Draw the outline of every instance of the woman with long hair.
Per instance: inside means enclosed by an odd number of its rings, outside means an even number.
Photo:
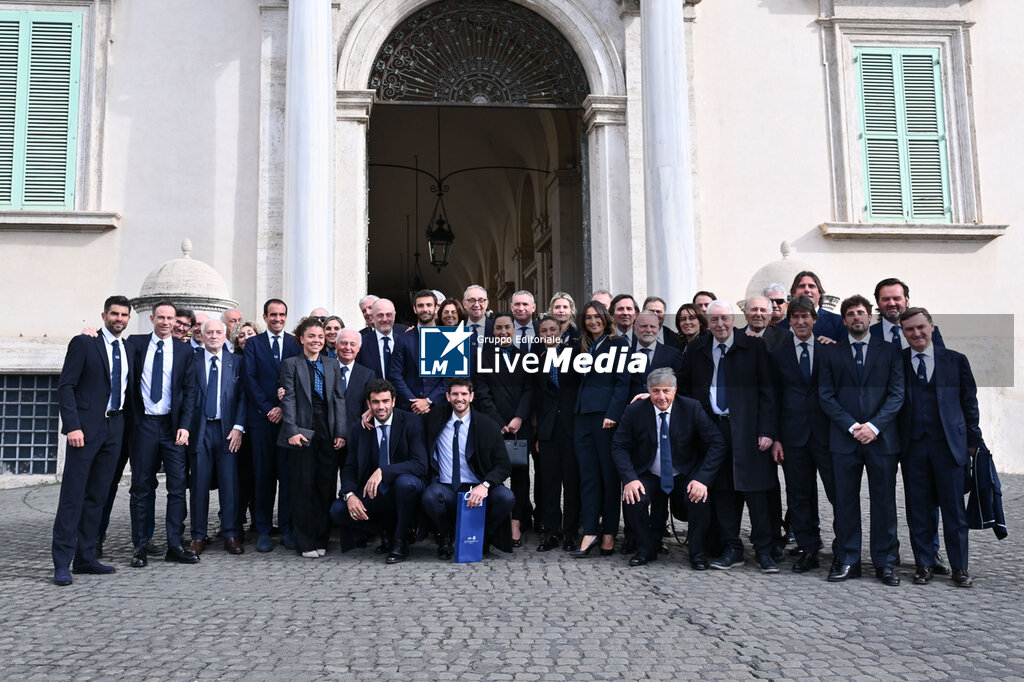
[[[685,303],[679,307],[675,316],[676,327],[684,343],[683,350],[692,341],[708,333],[708,327],[707,318],[697,305],[690,303]]]
[[[456,299],[452,298],[447,298],[438,306],[437,321],[438,326],[457,326],[461,323],[465,323],[468,317],[462,303]]]
[[[255,336],[259,333],[255,322],[249,321],[245,321],[237,326],[232,333],[231,341],[233,348],[233,352],[238,355],[243,355],[244,347],[247,338]]]
[[[591,370],[579,375],[579,386],[575,404],[574,440],[579,468],[583,537],[579,548],[570,554],[575,558],[587,557],[598,544],[602,555],[612,555],[620,518],[620,481],[611,453],[612,433],[625,408],[629,397],[629,375],[627,371],[615,371],[621,355],[629,353],[628,342],[617,334],[613,320],[606,307],[598,301],[590,301],[584,306],[580,319],[580,337],[577,347],[579,352],[592,356]],[[606,365],[610,365],[611,371],[599,371]]]
[[[293,509],[293,521],[297,550],[303,557],[316,558],[325,555],[331,525],[329,513],[337,491],[337,462],[335,452],[343,447],[347,428],[344,392],[338,363],[321,357],[325,336],[323,324],[317,318],[303,318],[293,333],[302,350],[301,354],[287,358],[282,363],[278,381],[285,392],[281,400],[282,422],[278,445],[289,449],[288,462]]]
[[[325,337],[325,341],[323,353],[333,359],[337,359],[336,342],[339,333],[345,326],[341,318],[335,315],[326,317],[323,322]]]
[[[576,305],[572,296],[566,292],[555,292],[549,302],[549,313],[559,324],[563,343],[572,343],[578,338],[579,334],[575,324],[575,318],[577,314]]]

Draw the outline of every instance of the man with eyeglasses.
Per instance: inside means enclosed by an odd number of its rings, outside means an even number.
[[[463,303],[468,316],[467,326],[474,334],[471,340],[475,346],[482,343],[484,339],[493,337],[493,321],[486,317],[488,306],[488,296],[486,290],[481,286],[476,284],[468,286],[464,293]]]
[[[180,341],[187,341],[190,333],[195,324],[195,315],[192,310],[182,307],[175,307],[175,319],[172,328],[171,333],[174,339]]]

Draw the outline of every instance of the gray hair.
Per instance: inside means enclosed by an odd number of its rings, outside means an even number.
[[[374,302],[380,298],[375,295],[371,294],[367,294],[367,295],[359,299],[358,303],[358,307],[361,309],[365,303],[370,302]]]
[[[657,385],[667,385],[673,387],[677,387],[677,379],[673,370],[669,367],[662,367],[652,370],[648,375],[646,384],[649,389]]]
[[[784,286],[779,283],[773,282],[767,286],[762,289],[761,296],[769,296],[770,293],[776,292],[781,293],[784,299],[788,294],[788,292]]]
[[[761,299],[768,303],[766,307],[770,310],[772,306],[771,300],[766,297],[767,296],[752,296],[744,302],[744,312],[748,312],[751,302],[756,299]]]
[[[710,316],[712,307],[718,307],[725,308],[729,314],[735,315],[735,312],[731,304],[727,301],[719,299],[717,299],[708,304],[707,311],[707,315]]]
[[[512,297],[513,301],[516,296],[529,296],[531,304],[536,305],[535,299],[532,293],[526,290],[520,290],[513,293]]]
[[[207,326],[211,323],[217,323],[222,325],[226,329],[226,323],[221,320],[217,318],[210,317],[202,323],[200,332],[205,335],[207,330]]]
[[[240,316],[242,315],[240,310],[236,308],[231,308],[221,313],[220,319],[223,323],[227,324],[227,320],[226,318],[227,314],[233,311],[238,312]]]
[[[654,318],[656,323],[660,325],[660,321],[656,313],[652,311],[648,310],[642,310],[636,317],[634,320],[634,326],[639,320],[640,316],[649,316]]]
[[[463,300],[467,300],[469,296],[469,291],[473,289],[479,289],[484,292],[484,296],[487,297],[488,295],[485,287],[481,285],[477,284],[470,284],[465,290],[463,296]]]

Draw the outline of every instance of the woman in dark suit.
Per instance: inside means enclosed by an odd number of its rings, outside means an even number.
[[[593,357],[592,371],[580,374],[578,391],[575,406],[574,440],[579,467],[583,536],[579,549],[570,554],[575,558],[587,557],[595,546],[600,545],[601,555],[612,555],[620,518],[620,481],[610,452],[613,431],[628,401],[630,379],[627,371],[615,371],[623,354],[628,355],[628,342],[616,333],[613,320],[606,307],[598,301],[590,301],[584,306],[580,319],[580,337],[577,347],[579,352]],[[595,367],[611,364],[612,371],[597,371]],[[602,357],[612,355],[611,360]]]
[[[686,303],[679,307],[675,317],[676,327],[683,342],[682,346],[679,350],[684,351],[689,344],[696,339],[704,335],[708,334],[708,325],[706,316],[700,310],[697,306],[691,303]]]
[[[293,522],[298,553],[307,558],[316,558],[325,555],[330,528],[330,509],[337,492],[337,461],[334,451],[343,448],[347,425],[345,401],[338,362],[320,356],[325,342],[325,329],[317,318],[304,318],[293,333],[302,348],[302,354],[286,358],[281,365],[279,384],[285,393],[281,400],[282,422],[278,445],[289,448],[288,462],[293,508]]]

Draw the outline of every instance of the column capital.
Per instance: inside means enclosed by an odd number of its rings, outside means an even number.
[[[620,19],[629,16],[639,16],[641,12],[641,0],[615,0],[622,8],[620,12]],[[701,2],[701,0],[682,0],[684,7],[685,16],[687,21],[692,21],[694,18],[693,11],[693,7]]]
[[[352,121],[368,123],[371,109],[375,99],[375,90],[336,90],[336,121]]]
[[[583,119],[588,133],[592,132],[594,128],[607,125],[620,126],[626,125],[627,96],[601,96],[589,95],[583,103],[584,115]]]

